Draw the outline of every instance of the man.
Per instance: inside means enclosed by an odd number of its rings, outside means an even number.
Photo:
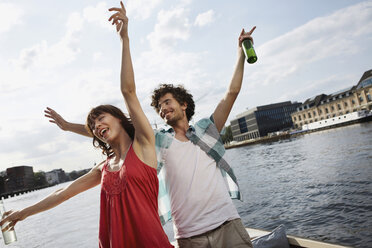
[[[210,118],[199,120],[195,126],[190,126],[189,122],[193,116],[195,106],[191,95],[181,86],[174,86],[170,84],[164,84],[154,91],[152,98],[152,105],[167,124],[172,127],[168,130],[161,130],[156,132],[156,141],[158,160],[159,194],[159,213],[163,223],[173,217],[175,236],[179,247],[252,247],[249,236],[243,225],[231,198],[241,199],[236,178],[231,168],[225,160],[223,156],[225,152],[219,133],[223,128],[241,88],[244,70],[245,59],[241,44],[244,39],[250,39],[255,27],[250,31],[245,33],[244,28],[239,36],[238,57],[232,79],[225,95],[219,103]],[[61,129],[89,136],[82,125],[67,122],[57,113],[53,109],[47,108],[46,115],[52,122],[57,124]]]

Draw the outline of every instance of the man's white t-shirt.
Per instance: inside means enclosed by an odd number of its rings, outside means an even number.
[[[235,219],[240,217],[231,199],[226,185],[220,170],[216,165],[216,162],[205,153],[199,146],[195,145],[190,141],[182,142],[174,138],[173,142],[163,155],[165,163],[166,179],[166,185],[169,190],[174,228],[175,238],[185,238],[201,234],[216,228],[226,221]]]

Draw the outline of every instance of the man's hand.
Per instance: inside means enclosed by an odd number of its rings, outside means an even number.
[[[253,38],[251,36],[253,32],[256,28],[256,26],[254,26],[249,32],[245,32],[244,27],[242,30],[240,34],[238,39],[238,43],[239,47],[242,47],[242,44],[243,40],[248,39],[252,41],[252,45],[254,43],[253,40]]]
[[[49,120],[49,122],[56,124],[61,130],[66,131],[74,132],[75,133],[89,137],[93,137],[91,133],[89,133],[83,124],[72,123],[67,121],[54,110],[48,107],[44,110],[45,114],[45,118],[46,116]]]
[[[45,111],[44,109],[45,117],[49,118],[49,122],[54,123],[60,128],[65,131],[68,131],[67,126],[68,126],[68,122],[63,119],[56,111],[48,107],[47,107]]]

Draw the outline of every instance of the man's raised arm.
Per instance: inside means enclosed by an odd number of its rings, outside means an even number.
[[[245,32],[243,28],[240,34],[238,41],[238,53],[237,60],[233,75],[230,83],[226,93],[222,100],[218,104],[213,114],[214,121],[218,131],[221,131],[224,126],[229,115],[231,111],[233,105],[240,91],[242,83],[244,71],[245,57],[242,47],[242,41],[245,39],[249,39],[253,41],[251,35],[256,27],[254,26],[249,32]]]
[[[51,108],[47,107],[44,111],[45,113],[45,117],[49,118],[49,122],[56,124],[59,128],[65,131],[69,131],[72,132],[89,137],[93,136],[86,130],[84,125],[82,124],[72,123],[68,122],[60,115],[54,110]]]

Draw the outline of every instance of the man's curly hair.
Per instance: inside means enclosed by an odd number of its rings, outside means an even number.
[[[193,96],[181,85],[174,86],[173,84],[161,84],[160,86],[153,91],[151,107],[152,105],[155,109],[158,114],[160,112],[159,99],[168,93],[171,93],[173,97],[177,100],[177,101],[181,106],[183,103],[187,103],[186,114],[188,121],[190,121],[195,112],[195,104],[193,98]]]
[[[102,149],[102,153],[107,156],[111,156],[113,153],[113,151],[109,144],[106,143],[97,138],[92,131],[95,129],[95,119],[101,115],[101,114],[106,113],[110,114],[120,120],[121,125],[127,133],[129,137],[133,140],[134,138],[135,130],[133,125],[131,119],[126,116],[120,109],[112,105],[99,105],[90,111],[87,117],[85,128],[93,137],[93,145],[94,147]]]

